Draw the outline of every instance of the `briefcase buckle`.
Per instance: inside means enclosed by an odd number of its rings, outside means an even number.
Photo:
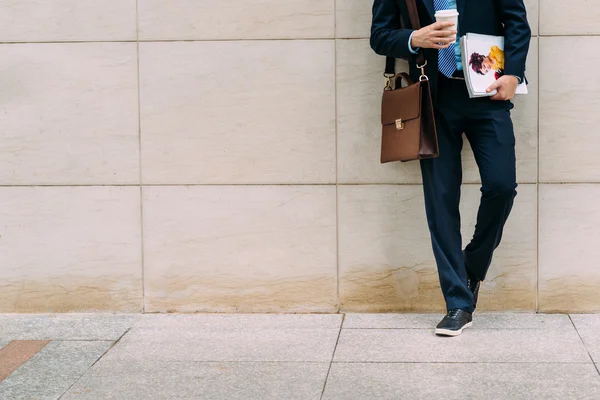
[[[402,123],[402,119],[398,119],[395,121],[396,129],[399,130],[403,130],[405,125],[403,121]]]

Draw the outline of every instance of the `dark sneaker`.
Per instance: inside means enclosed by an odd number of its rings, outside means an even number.
[[[447,336],[457,336],[461,334],[464,329],[472,325],[472,314],[466,311],[459,309],[451,309],[447,314],[437,326],[435,333],[436,335]]]
[[[473,295],[474,303],[474,308],[478,307],[477,306],[478,297],[480,286],[481,281],[474,279],[469,279],[468,278],[467,283],[469,289]]]

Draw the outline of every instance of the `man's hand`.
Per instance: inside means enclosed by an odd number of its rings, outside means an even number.
[[[515,94],[519,81],[516,76],[508,75],[504,75],[497,80],[491,85],[487,88],[486,92],[490,92],[497,89],[497,93],[490,98],[493,100],[511,100],[514,98]]]
[[[449,47],[451,43],[456,40],[457,31],[448,28],[455,26],[452,22],[437,22],[422,28],[413,33],[411,43],[411,47],[415,48],[426,48],[441,49]]]

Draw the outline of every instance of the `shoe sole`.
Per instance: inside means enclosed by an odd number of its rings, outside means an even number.
[[[456,331],[444,329],[436,328],[435,334],[441,336],[450,336],[452,337],[460,335],[464,329],[465,329],[472,326],[472,322],[468,322],[470,323],[465,324],[461,329]]]

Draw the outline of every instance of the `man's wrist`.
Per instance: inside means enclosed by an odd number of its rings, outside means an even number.
[[[416,55],[418,52],[420,48],[419,47],[415,48],[413,48],[412,43],[412,38],[416,31],[413,31],[409,37],[408,42],[408,46],[409,52]]]

